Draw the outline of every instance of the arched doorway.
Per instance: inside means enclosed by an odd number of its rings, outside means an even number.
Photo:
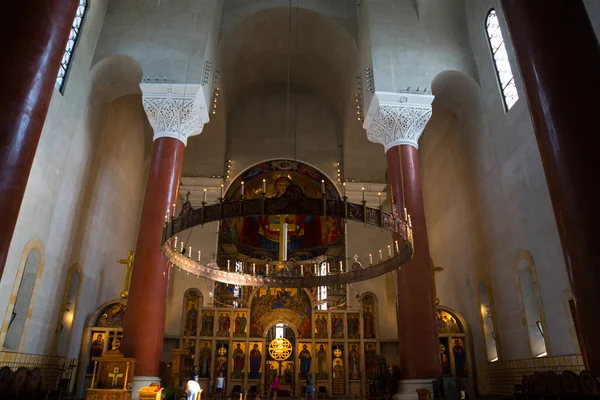
[[[92,357],[99,357],[106,351],[112,347],[112,343],[116,334],[117,340],[117,348],[119,347],[122,336],[122,329],[127,307],[126,301],[120,300],[114,300],[103,304],[97,310],[89,319],[87,324],[84,330],[79,359],[77,378],[77,392],[80,396],[85,388],[90,387],[93,368]]]
[[[473,394],[473,386],[472,377],[473,373],[472,364],[472,355],[469,335],[466,323],[462,316],[450,308],[442,306],[438,306],[436,316],[436,324],[438,328],[438,332],[440,347],[440,355],[442,366],[442,374],[444,378],[458,378],[460,382],[458,390],[465,390]]]
[[[269,327],[265,335],[265,363],[264,386],[267,390],[266,396],[271,392],[271,384],[276,375],[280,377],[280,385],[278,393],[278,397],[294,397],[295,385],[299,378],[296,373],[296,360],[299,354],[306,354],[305,350],[297,351],[297,334],[294,328],[283,323],[277,323]],[[298,360],[299,372],[305,367],[306,363],[310,364],[311,359],[309,355],[302,364],[302,360]]]

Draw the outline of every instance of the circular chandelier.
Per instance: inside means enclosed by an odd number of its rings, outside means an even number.
[[[208,205],[204,199],[200,208],[193,210],[188,200],[177,218],[165,217],[162,252],[172,265],[195,275],[232,285],[307,288],[347,284],[374,278],[395,270],[412,258],[414,250],[413,243],[413,231],[410,218],[405,209],[402,217],[395,205],[390,212],[383,211],[382,207],[375,208],[367,207],[365,200],[360,204],[348,202],[345,195],[341,200],[322,198],[311,198],[305,195],[300,186],[292,184],[281,197],[267,198],[264,189],[261,198],[247,199],[242,195],[239,200],[225,201],[221,195],[217,204]],[[322,275],[308,268],[285,268],[295,263],[293,260],[287,261],[285,257],[278,261],[268,261],[260,265],[262,272],[257,273],[255,268],[248,273],[243,271],[233,272],[219,268],[214,261],[204,265],[191,258],[191,251],[186,255],[177,250],[176,235],[182,231],[206,224],[232,218],[263,216],[294,215],[300,214],[339,218],[349,221],[361,222],[365,225],[377,226],[392,233],[394,237],[394,246],[388,246],[388,256],[385,260],[380,249],[378,262],[374,264],[371,254],[368,267],[363,267],[356,255],[351,267]]]

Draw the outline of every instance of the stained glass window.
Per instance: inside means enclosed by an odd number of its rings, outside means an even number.
[[[55,85],[56,89],[62,92],[66,78],[67,73],[71,62],[75,46],[80,32],[83,19],[87,9],[87,0],[79,0],[79,4],[66,47],[61,63]]]
[[[510,110],[519,98],[510,64],[496,11],[493,9],[489,11],[486,22],[486,29],[498,79],[501,87],[504,103],[506,111]]]

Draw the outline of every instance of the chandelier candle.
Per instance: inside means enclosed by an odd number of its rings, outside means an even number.
[[[198,254],[198,261],[200,264],[201,260],[201,252],[199,249]]]
[[[244,187],[245,185],[243,181],[241,183],[241,190],[240,194],[242,198],[244,195]]]
[[[264,179],[262,180],[263,184],[263,194],[266,194],[267,187],[266,183],[266,179]]]
[[[382,250],[380,249],[379,251],[379,255],[380,261],[383,261]]]
[[[206,203],[207,193],[207,189],[205,188],[203,192],[203,203]]]
[[[391,245],[388,245],[388,255],[391,259],[392,255]]]
[[[370,265],[374,264],[373,263],[372,256],[371,252],[369,255]]]

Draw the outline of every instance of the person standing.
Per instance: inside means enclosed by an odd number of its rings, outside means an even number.
[[[194,366],[191,373],[191,380],[198,382],[198,371],[197,366]]]
[[[315,388],[312,382],[311,376],[309,373],[306,378],[306,387],[305,400],[308,400],[310,396],[310,399],[315,400]]]
[[[201,391],[201,389],[198,383],[194,380],[189,380],[186,385],[187,400],[197,400],[198,396]]]
[[[276,373],[271,383],[271,391],[273,394],[273,400],[275,400],[277,399],[277,395],[280,385],[280,379],[278,375]]]
[[[216,388],[217,398],[221,398],[221,395],[224,390],[225,386],[225,379],[223,375],[223,372],[219,372],[219,374],[216,380]]]

